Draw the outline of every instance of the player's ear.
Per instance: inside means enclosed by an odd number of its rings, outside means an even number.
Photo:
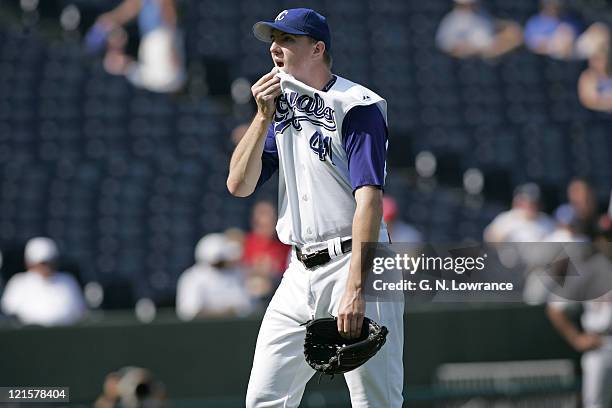
[[[313,56],[316,57],[323,57],[325,50],[325,43],[322,41],[318,41],[314,44],[313,49]]]

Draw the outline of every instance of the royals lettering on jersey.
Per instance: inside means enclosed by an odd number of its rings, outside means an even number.
[[[280,73],[282,93],[277,102],[272,133],[267,137],[262,160],[262,174],[258,185],[270,177],[272,170],[279,169],[279,214],[277,229],[280,240],[285,243],[308,247],[335,237],[350,236],[356,203],[353,195],[354,185],[373,184],[383,187],[384,181],[384,159],[386,152],[386,102],[370,90],[338,76],[332,87],[326,91],[316,90],[286,74]],[[343,138],[344,121],[352,107],[371,107],[368,111],[355,110],[351,115],[353,124],[360,124],[360,129],[351,130],[349,146]],[[369,129],[362,127],[364,114],[378,124]],[[379,136],[374,146],[369,144],[373,139],[372,132]],[[355,171],[355,163],[362,164],[363,172]],[[370,176],[374,168],[381,169],[379,175]],[[369,156],[376,155],[374,162]],[[352,168],[348,167],[351,160]]]
[[[282,133],[290,126],[298,130],[303,130],[300,122],[307,121],[315,125],[323,127],[328,130],[333,131],[337,129],[334,110],[326,106],[324,100],[319,94],[315,93],[313,97],[306,95],[300,95],[296,92],[291,91],[281,95],[277,101],[276,111],[274,116],[275,132]]]

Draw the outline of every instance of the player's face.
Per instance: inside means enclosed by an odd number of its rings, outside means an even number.
[[[287,34],[277,30],[273,30],[272,35],[272,43],[270,47],[270,51],[272,59],[275,65],[280,68],[285,72],[292,75],[298,79],[304,79],[304,76],[309,72],[312,61],[311,57],[313,53],[314,44],[308,36]]]

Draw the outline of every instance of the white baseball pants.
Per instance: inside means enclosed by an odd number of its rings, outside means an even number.
[[[264,316],[257,341],[253,365],[246,397],[246,408],[282,407],[286,408],[299,406],[306,384],[315,372],[305,361],[303,351],[305,328],[302,324],[313,318],[336,316],[347,278],[350,260],[350,253],[341,256],[320,267],[308,271],[299,261],[293,252],[290,264]],[[348,386],[353,407],[398,408],[402,406],[403,371],[403,317],[404,305],[402,301],[386,302],[366,302],[366,316],[387,327],[389,331],[386,343],[376,355],[361,367],[345,374],[345,379]]]
[[[603,344],[601,348],[584,353],[581,360],[583,372],[582,396],[584,408],[612,408],[612,337],[606,336],[603,341]]]

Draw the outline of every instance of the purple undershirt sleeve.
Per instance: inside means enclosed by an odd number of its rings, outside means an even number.
[[[260,176],[256,186],[256,189],[262,185],[278,170],[279,162],[278,153],[273,126],[273,123],[268,130],[268,131],[264,145],[264,149],[262,155],[262,168]]]
[[[378,107],[374,105],[352,107],[345,117],[342,126],[342,142],[348,158],[348,165],[350,180],[353,191],[365,185],[376,186],[383,190],[385,178],[385,167],[387,151],[387,143],[388,133],[385,121]]]

